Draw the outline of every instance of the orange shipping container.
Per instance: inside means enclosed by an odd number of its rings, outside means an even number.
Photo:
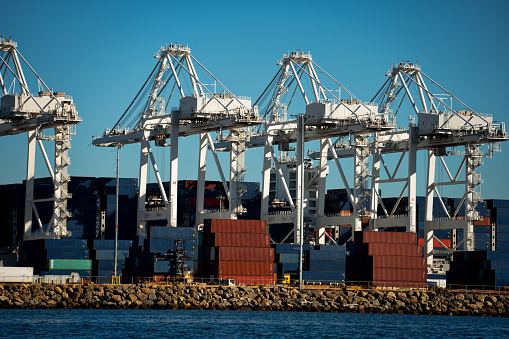
[[[270,235],[266,234],[244,233],[203,233],[203,246],[208,247],[266,247],[266,248],[270,247]]]
[[[370,243],[368,247],[368,255],[373,256],[381,255],[384,256],[411,256],[422,257],[422,248],[418,245],[402,244],[380,243]]]
[[[267,234],[266,220],[250,220],[228,219],[206,219],[204,225],[203,232],[220,233],[254,233]]]
[[[235,261],[218,261],[218,275],[228,275],[255,276],[265,276],[274,274],[274,263],[270,262],[257,262]]]

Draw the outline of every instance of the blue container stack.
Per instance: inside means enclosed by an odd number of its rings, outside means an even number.
[[[184,263],[192,274],[194,274],[195,266],[195,261],[197,254],[197,245],[196,232],[194,227],[168,227],[154,226],[150,228],[150,234],[148,238],[144,240],[142,259],[143,263],[150,263],[146,265],[147,269],[142,272],[145,276],[168,276],[172,265],[171,260],[153,260],[157,257],[161,257],[169,251],[175,250],[176,240],[183,240],[185,253],[190,259]]]
[[[503,288],[509,285],[509,250],[499,250],[495,251],[487,251],[487,260],[489,260],[491,269],[494,271],[494,285],[498,288]]]
[[[509,200],[497,200],[487,200],[488,204],[492,209],[492,222],[496,223],[495,234],[495,238],[496,250],[509,250]]]
[[[485,251],[455,252],[451,264],[450,269],[447,273],[447,283],[461,287],[465,285],[492,287],[501,288],[509,286],[509,251],[505,250],[499,250],[495,251]]]
[[[97,284],[112,283],[111,277],[114,273],[115,265],[115,240],[99,240],[97,239],[93,241],[93,275],[95,278]],[[117,240],[117,274],[119,276],[125,266],[125,260],[129,255],[129,249],[132,245],[132,240]]]
[[[332,283],[344,283],[345,275],[346,246],[324,245],[303,245],[303,268],[302,277],[304,281],[309,282]],[[277,279],[282,280],[285,274],[290,274],[292,279],[298,279],[300,252],[299,254],[300,246],[297,244],[276,244],[271,246],[275,249],[275,255]]]
[[[300,248],[299,244],[288,244],[284,243],[282,244],[273,244],[272,246],[275,250],[275,261],[274,270],[277,275],[277,280],[282,280],[285,274],[289,274],[295,278],[295,275],[298,274],[299,266],[299,254]],[[303,251],[314,249],[314,245],[303,245]]]
[[[324,245],[319,245],[314,248],[316,249],[305,250],[305,269],[303,272],[303,280],[309,282],[334,283],[344,283],[345,279],[346,246]]]
[[[80,277],[86,280],[90,280],[91,276],[91,270],[87,269],[72,269],[73,263],[79,262],[79,266],[84,267],[90,267],[91,263],[89,253],[87,249],[87,240],[83,239],[74,239],[68,238],[66,239],[52,239],[28,241],[22,242],[20,261],[20,265],[30,267],[34,267],[34,273],[41,275],[69,275],[72,273],[79,273]],[[60,262],[60,269],[53,269],[49,263],[54,260]],[[68,268],[64,267],[68,264]]]

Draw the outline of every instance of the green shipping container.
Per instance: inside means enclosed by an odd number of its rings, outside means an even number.
[[[71,269],[80,270],[91,270],[91,260],[85,259],[50,259],[49,262],[49,268],[52,269],[62,269],[67,270]]]

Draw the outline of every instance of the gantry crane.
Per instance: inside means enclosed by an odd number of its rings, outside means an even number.
[[[134,143],[141,143],[138,210],[138,234],[142,235],[146,234],[146,223],[150,220],[165,220],[168,226],[177,227],[178,142],[180,137],[199,134],[199,159],[197,195],[197,223],[208,217],[218,217],[218,213],[207,214],[204,210],[204,197],[207,145],[212,151],[229,203],[229,218],[233,218],[243,210],[240,201],[238,183],[244,172],[242,168],[243,144],[246,137],[242,131],[242,127],[260,124],[256,106],[252,108],[250,97],[236,97],[192,55],[189,47],[176,43],[161,48],[154,56],[157,60],[155,67],[136,96],[112,129],[106,130],[102,136],[93,138],[93,145],[114,147]],[[230,158],[230,186],[226,181],[218,159],[210,132],[221,132],[231,130],[227,140],[233,145]],[[170,146],[170,198],[166,195],[157,164],[150,145],[151,140],[158,146]],[[156,177],[164,205],[160,207],[146,207],[147,168],[149,156]],[[195,62],[202,71],[221,87],[223,93],[212,93],[199,78],[195,66]],[[178,102],[179,107],[171,107],[171,113],[166,112],[172,99]],[[191,93],[186,93],[185,83],[189,85]],[[178,99],[172,97],[176,90]]]
[[[464,239],[460,241],[453,237],[453,251],[464,242],[464,249],[470,251],[474,249],[473,222],[481,218],[475,209],[481,198],[478,188],[481,183],[481,178],[478,170],[482,163],[481,158],[486,155],[492,156],[494,151],[500,151],[499,143],[508,139],[505,129],[505,123],[496,123],[491,115],[476,112],[443,87],[421,71],[421,66],[408,62],[404,62],[393,66],[386,74],[388,79],[376,96],[381,100],[380,109],[396,115],[406,100],[410,105],[417,118],[411,118],[409,129],[378,133],[373,144],[373,171],[371,212],[373,216],[372,229],[391,225],[406,226],[408,231],[415,231],[416,215],[415,186],[416,150],[425,150],[427,154],[427,172],[424,229],[426,253],[428,264],[432,264],[433,256],[433,238],[438,239],[432,234],[435,229],[463,229]],[[378,189],[380,182],[394,182],[397,169],[391,174],[383,161],[382,153],[408,152],[409,171],[406,180],[408,191],[408,215],[403,218],[394,218],[394,211],[397,205],[389,213],[382,204],[384,217],[376,217],[376,207],[379,200]],[[459,185],[464,187],[463,197],[453,213],[449,213],[437,188],[448,185]],[[456,171],[452,173],[446,163],[444,156],[463,154],[463,159]],[[435,193],[447,217],[438,219],[433,216],[433,200]],[[440,182],[436,180],[437,157],[444,168],[449,180]],[[380,180],[380,162],[388,175],[388,180]],[[484,153],[479,147],[484,144],[488,144],[488,152]],[[466,213],[460,216],[459,211],[463,204]],[[457,152],[456,147],[464,147],[464,152]],[[464,171],[463,180],[458,176]],[[391,112],[391,107],[397,108]]]
[[[325,235],[324,226],[344,224],[361,225],[361,218],[366,215],[365,201],[369,192],[364,189],[369,178],[365,176],[368,156],[365,135],[377,131],[392,129],[393,125],[387,114],[378,112],[378,107],[372,103],[363,103],[342,85],[312,60],[311,54],[300,51],[295,51],[284,55],[278,62],[279,69],[272,80],[255,103],[260,106],[259,113],[265,120],[264,124],[254,128],[246,147],[264,147],[261,219],[268,220],[268,224],[275,224],[293,222],[294,228],[283,241],[293,234],[295,243],[299,242],[301,225],[305,222],[312,228],[317,228],[318,240],[323,244]],[[331,138],[353,135],[357,141],[355,154],[356,170],[356,179],[353,192],[348,189],[350,198],[354,207],[354,214],[347,216],[324,216],[326,177],[328,172],[327,161],[327,151],[332,145]],[[286,200],[290,206],[292,212],[281,214],[269,214],[270,174],[272,163],[284,189]],[[320,164],[316,176],[304,181],[304,143],[312,140],[320,140]],[[290,143],[296,143],[296,187],[289,187],[279,164],[288,152]],[[304,208],[308,203],[308,190],[315,183],[318,191],[316,214],[304,216]],[[302,115],[288,118],[288,108],[298,97],[302,98]],[[218,141],[215,147],[221,150],[229,150],[229,143]],[[327,83],[319,79],[316,69],[324,74]],[[341,99],[341,92],[347,93],[349,99]],[[275,150],[276,145],[281,153],[279,158]],[[341,175],[346,183],[347,177]],[[339,89],[332,91],[332,86]],[[340,173],[342,169],[337,162]]]
[[[28,149],[23,240],[47,238],[58,238],[70,236],[67,226],[67,219],[70,215],[67,209],[67,201],[70,197],[67,186],[70,179],[68,172],[68,167],[71,163],[67,153],[71,146],[71,137],[75,132],[75,126],[81,121],[72,98],[63,92],[53,92],[44,82],[17,49],[17,42],[0,37],[0,86],[1,90],[0,127],[0,136],[14,135],[24,133],[28,133]],[[36,144],[39,145],[49,171],[54,187],[53,197],[43,199],[33,200]],[[48,224],[44,225],[40,218],[35,203],[53,201],[53,215]],[[55,142],[55,157],[53,170],[41,140],[50,140]],[[31,93],[24,72],[23,67],[27,67],[32,78],[38,82],[39,92],[35,94]],[[34,215],[39,227],[38,232],[32,232],[32,225]],[[54,129],[54,135],[42,134],[48,129]]]

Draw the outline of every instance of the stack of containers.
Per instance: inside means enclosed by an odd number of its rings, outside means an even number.
[[[309,282],[332,283],[344,283],[345,279],[346,246],[324,245],[319,245],[312,249],[305,251],[305,268],[302,275],[302,279]]]
[[[125,261],[125,266],[122,272],[122,279],[124,283],[133,283],[135,278],[140,277],[147,276],[142,274],[143,268],[149,265],[149,262],[144,266],[143,257],[143,246],[146,236],[136,236],[133,240],[132,246],[129,249],[129,254]]]
[[[68,275],[71,273],[79,273],[82,278],[89,280],[91,276],[91,262],[89,258],[89,252],[87,249],[87,240],[83,239],[48,239],[44,240],[34,240],[22,242],[19,260],[19,265],[34,268],[34,273],[40,275]]]
[[[417,241],[417,237],[416,233],[404,232],[395,232],[365,231],[363,232],[355,232],[354,237],[354,242],[349,245],[350,254],[347,258],[346,262],[347,270],[347,280],[354,282],[367,282],[374,286],[411,287],[424,287],[427,283],[427,267],[425,258],[422,257],[422,250]]]
[[[270,246],[270,236],[266,231],[266,220],[240,220],[218,219],[206,219],[203,231],[200,235],[201,246],[196,277],[214,280],[229,279],[235,279],[235,283],[248,284],[274,284],[274,251]]]
[[[465,286],[471,286],[472,288],[491,287],[501,288],[509,286],[509,251],[501,250],[495,251],[472,251],[454,252],[453,259],[450,264],[450,269],[446,272],[447,283],[456,287],[461,288]]]
[[[300,244],[290,244],[284,243],[282,244],[274,244],[272,245],[275,252],[275,271],[277,275],[277,280],[283,280],[285,274],[289,274],[295,279],[299,269],[300,249]],[[310,251],[314,249],[314,245],[304,244],[303,247],[303,254]],[[305,264],[303,264],[303,268],[305,268]]]
[[[169,276],[172,264],[172,260],[154,260],[158,257],[162,257],[170,251],[175,251],[176,241],[182,240],[186,256],[191,258],[184,263],[191,274],[194,274],[195,268],[195,262],[197,251],[196,231],[194,227],[177,227],[151,226],[149,237],[144,240],[143,253],[141,262],[148,263],[145,270],[141,272],[144,276],[151,276],[158,279]]]
[[[487,251],[487,258],[490,262],[490,267],[494,272],[494,285],[498,288],[503,288],[509,286],[509,250],[498,250],[496,251]]]
[[[509,250],[509,200],[488,200],[488,206],[491,207],[493,214],[492,218],[494,223],[496,223],[495,236],[496,250]]]
[[[95,277],[96,283],[102,284],[112,282],[111,276],[115,274],[115,240],[96,240],[93,241],[93,276]],[[119,276],[125,266],[125,260],[129,255],[129,249],[132,245],[132,240],[117,240],[117,274]]]

